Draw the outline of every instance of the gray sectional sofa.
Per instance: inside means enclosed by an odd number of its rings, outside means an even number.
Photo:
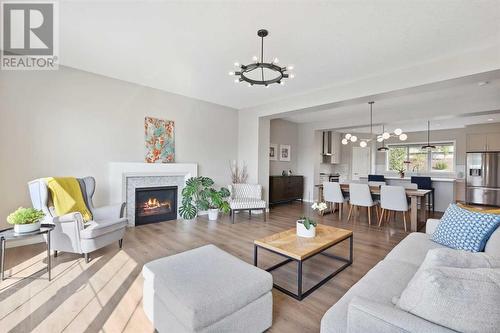
[[[444,247],[430,240],[430,236],[435,230],[440,220],[428,219],[426,227],[426,233],[411,233],[392,250],[386,257],[373,268],[344,295],[341,299],[326,312],[321,321],[321,333],[396,332],[423,332],[427,333],[438,332],[456,332],[447,328],[433,323],[395,307],[392,301],[394,297],[399,297],[423,261],[428,251],[435,248]],[[485,253],[494,257],[500,257],[500,227],[492,235],[486,245]]]

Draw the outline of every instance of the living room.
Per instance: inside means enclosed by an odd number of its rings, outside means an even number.
[[[499,154],[500,126],[500,0],[407,1],[403,4],[391,1],[138,1],[38,1],[28,2],[0,1],[2,30],[0,74],[0,194],[0,331],[5,332],[418,332],[495,332],[500,325],[500,214]]]

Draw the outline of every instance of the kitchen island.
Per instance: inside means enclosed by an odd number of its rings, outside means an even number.
[[[449,178],[431,177],[432,183],[435,193],[435,211],[444,212],[449,205],[451,203],[455,202],[456,184],[457,179],[453,178]],[[388,185],[403,186],[408,185],[411,181],[411,177],[406,177],[402,178],[395,176],[385,176],[386,181]],[[360,181],[367,182],[367,177],[360,177]]]

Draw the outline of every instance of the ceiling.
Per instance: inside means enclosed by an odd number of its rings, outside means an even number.
[[[500,70],[492,73],[489,81],[464,80],[456,82],[452,85],[444,85],[440,88],[431,87],[420,92],[402,92],[395,96],[378,96],[374,99],[375,103],[373,107],[373,123],[378,131],[383,123],[389,130],[400,127],[407,131],[416,131],[425,130],[427,125],[426,120],[432,120],[433,127],[442,129],[459,128],[468,125],[492,122],[500,122]],[[315,123],[319,128],[328,129],[340,129],[347,132],[369,132],[370,115],[369,106],[366,102],[359,102],[348,105],[317,111],[308,112],[304,110],[283,118],[283,119],[298,123]]]
[[[262,104],[345,82],[399,69],[498,43],[500,39],[500,0],[471,1],[467,0],[442,1],[408,0],[403,2],[395,0],[323,1],[297,1],[60,1],[60,60],[63,65],[240,109]],[[260,51],[256,30],[266,28],[271,32],[265,41],[265,54],[267,58],[278,57],[284,65],[294,64],[296,78],[287,82],[285,86],[274,86],[268,89],[237,84],[228,75],[235,61],[248,62]]]

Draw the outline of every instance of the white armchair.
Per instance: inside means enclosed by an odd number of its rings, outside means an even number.
[[[232,223],[234,223],[234,216],[236,211],[249,211],[250,218],[252,210],[261,210],[263,213],[264,221],[266,221],[266,204],[265,200],[262,200],[262,186],[258,184],[233,184],[228,186],[229,190],[231,194],[229,202],[231,210]]]
[[[123,217],[125,203],[95,208],[93,205],[92,198],[95,191],[95,180],[92,176],[79,179],[84,198],[93,216],[93,220],[85,223],[82,216],[78,211],[57,217],[47,185],[44,179],[37,179],[29,182],[29,190],[32,203],[34,208],[42,210],[46,215],[43,223],[55,224],[55,228],[51,233],[51,248],[55,250],[54,254],[56,257],[58,251],[84,254],[86,262],[90,262],[89,253],[108,245],[118,240],[119,247],[122,248],[123,238],[127,224],[127,219]]]

